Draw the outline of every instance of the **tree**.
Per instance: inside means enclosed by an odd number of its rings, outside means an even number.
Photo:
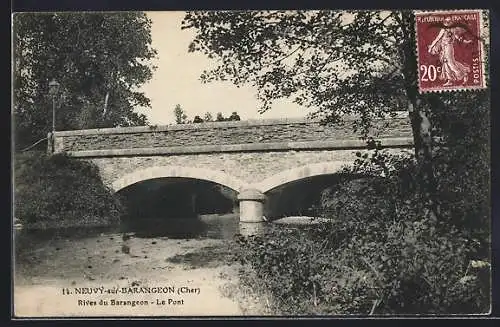
[[[222,113],[220,112],[219,111],[216,115],[216,121],[221,122],[221,121],[225,121],[225,119]]]
[[[204,116],[204,121],[209,122],[213,121],[213,117],[211,113],[210,112],[206,112]]]
[[[421,166],[422,177],[420,181],[432,215],[435,219],[439,210],[435,202],[436,181],[433,175],[432,161],[434,128],[432,118],[436,113],[449,111],[455,105],[451,99],[467,99],[471,94],[447,96],[433,93],[419,94],[418,90],[415,33],[415,17],[412,11],[396,11],[221,11],[187,12],[181,27],[194,29],[195,35],[189,47],[189,52],[199,51],[209,56],[218,58],[220,64],[204,72],[201,77],[204,82],[219,80],[230,80],[236,85],[251,84],[257,87],[257,96],[262,102],[261,113],[269,109],[273,101],[280,98],[291,98],[297,104],[316,109],[315,116],[323,118],[326,122],[337,122],[343,114],[359,115],[358,127],[366,135],[374,119],[401,110],[408,112],[413,132],[415,155]]]
[[[220,122],[223,121],[237,121],[241,120],[241,119],[237,112],[233,112],[230,117],[226,118],[225,118],[221,112],[218,112],[216,116],[216,121]],[[199,116],[195,116],[193,120],[193,123],[211,122],[213,119],[212,115],[210,112],[206,112],[203,119]]]
[[[123,12],[119,13],[18,13],[13,16],[14,79],[13,83],[14,95],[14,109],[16,136],[16,146],[23,146],[43,137],[50,131],[52,102],[48,95],[48,82],[55,78],[61,86],[56,121],[57,130],[139,125],[146,124],[146,117],[133,111],[137,106],[150,107],[150,101],[144,94],[136,89],[151,78],[154,67],[149,61],[156,56],[156,52],[151,46],[151,22],[144,13]]]
[[[231,116],[226,120],[230,121],[240,121],[241,119],[237,112],[232,112]]]
[[[177,104],[174,110],[175,119],[177,124],[184,124],[188,123],[187,116],[186,114],[180,105],[181,104]]]

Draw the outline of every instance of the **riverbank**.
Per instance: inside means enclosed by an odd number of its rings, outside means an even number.
[[[103,183],[97,166],[87,161],[75,160],[64,154],[48,155],[43,152],[31,152],[16,153],[13,160],[14,184],[14,223],[18,226],[31,229],[40,229],[103,226],[120,224],[121,218],[126,211],[119,198]]]
[[[94,236],[76,239],[60,237],[38,241],[37,245],[18,249],[15,262],[14,295],[15,313],[17,317],[68,316],[232,316],[265,314],[262,304],[250,294],[240,292],[238,274],[239,266],[231,260],[232,240],[202,238],[198,239],[171,239],[164,237],[138,238],[133,236],[124,241],[121,233],[101,233]],[[96,294],[78,294],[95,288]],[[112,293],[119,289],[122,293]]]

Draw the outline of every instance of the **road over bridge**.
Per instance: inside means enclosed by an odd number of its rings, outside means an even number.
[[[214,182],[232,189],[238,193],[240,213],[240,222],[262,222],[263,204],[269,191],[284,184],[315,176],[336,174],[346,165],[354,161],[356,152],[366,150],[366,144],[353,129],[353,121],[347,120],[338,125],[326,126],[315,120],[303,119],[281,119],[277,120],[258,120],[153,126],[96,129],[55,132],[54,149],[55,153],[64,152],[75,158],[91,161],[97,165],[104,182],[116,192],[141,181],[160,178],[178,177],[198,179]],[[412,148],[412,135],[408,118],[391,118],[378,120],[370,135],[381,142],[383,147],[398,151]]]

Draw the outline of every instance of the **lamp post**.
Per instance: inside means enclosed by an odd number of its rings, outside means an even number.
[[[60,84],[55,80],[54,79],[49,82],[49,94],[52,98],[52,126],[51,139],[51,143],[52,153],[56,152],[55,151],[55,136],[56,124],[55,126],[56,117],[55,113],[56,109],[56,97],[59,91]]]

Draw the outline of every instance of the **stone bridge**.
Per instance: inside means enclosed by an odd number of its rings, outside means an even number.
[[[181,177],[211,181],[233,189],[239,194],[240,222],[261,222],[263,206],[267,192],[281,185],[313,176],[336,174],[346,165],[353,163],[356,151],[367,151],[367,143],[353,132],[354,121],[348,120],[336,125],[324,125],[315,120],[301,119],[282,119],[278,120],[259,120],[172,125],[97,129],[55,132],[54,149],[55,153],[64,152],[73,157],[91,161],[97,165],[104,182],[116,192],[141,181],[158,178]],[[398,152],[412,147],[412,134],[408,119],[404,118],[379,119],[370,133],[373,138],[380,141],[382,146]]]

